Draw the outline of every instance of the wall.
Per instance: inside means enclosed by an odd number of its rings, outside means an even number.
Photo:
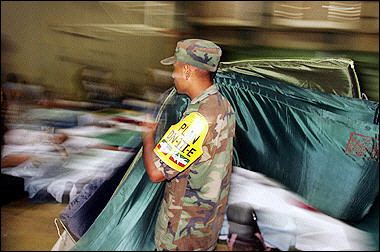
[[[150,77],[147,68],[165,68],[158,62],[162,59],[173,54],[177,39],[176,37],[151,36],[139,36],[112,32],[99,34],[98,38],[80,36],[51,29],[53,25],[72,24],[111,24],[115,22],[100,5],[98,1],[1,1],[1,23],[2,45],[4,40],[8,46],[2,52],[2,81],[5,77],[5,73],[14,72],[28,82],[42,84],[55,92],[59,97],[77,100],[85,98],[79,84],[78,76],[80,69],[86,66],[94,66],[112,70],[112,83],[119,86],[123,93],[141,95],[149,88]]]
[[[221,60],[236,60],[246,58],[287,57],[307,56],[318,57],[348,57],[354,59],[363,91],[372,100],[379,101],[379,18],[379,2],[354,2],[363,3],[361,23],[358,27],[350,29],[335,27],[338,23],[309,20],[311,18],[319,19],[327,13],[307,13],[312,11],[304,6],[316,8],[320,5],[327,5],[333,2],[309,1],[284,2],[278,1],[217,1],[213,2],[203,1],[175,1],[178,9],[173,21],[175,27],[169,27],[176,31],[173,36],[151,35],[140,35],[122,32],[99,32],[88,27],[85,33],[74,26],[64,32],[52,29],[57,25],[120,24],[144,22],[140,11],[127,11],[119,6],[128,4],[123,0],[107,8],[98,1],[1,1],[2,61],[2,81],[8,72],[15,72],[28,82],[41,83],[55,91],[59,96],[72,99],[84,99],[84,94],[78,82],[79,71],[85,66],[94,66],[112,70],[113,75],[110,82],[121,89],[124,95],[143,96],[146,90],[164,90],[172,85],[170,75],[160,81],[152,76],[151,69],[171,71],[172,67],[162,66],[158,61],[173,54],[177,40],[190,37],[198,37],[215,41],[225,48],[225,53]],[[284,19],[278,21],[273,14],[274,10],[290,4],[298,4],[300,9],[305,9],[305,18],[301,22],[302,27],[289,23],[281,25]],[[161,2],[130,1],[139,4],[150,3],[154,4],[175,2]],[[157,14],[173,14],[169,9]],[[8,46],[3,50],[4,40]],[[311,21],[315,27],[308,27]],[[153,13],[157,8],[151,6]]]
[[[186,11],[187,19],[194,31],[194,36],[204,38],[215,41],[223,47],[223,54],[222,59],[226,61],[246,59],[275,58],[315,57],[344,57],[354,60],[357,74],[362,90],[370,100],[379,101],[379,1],[373,1],[232,1],[209,1],[195,2],[188,1]]]

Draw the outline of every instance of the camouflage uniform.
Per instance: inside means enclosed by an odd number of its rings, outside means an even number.
[[[156,166],[164,174],[167,179],[164,196],[157,220],[155,232],[155,243],[158,250],[211,250],[215,248],[222,224],[226,206],[230,183],[232,168],[233,139],[235,131],[235,117],[233,109],[229,103],[217,89],[216,85],[212,85],[192,101],[182,117],[188,116],[191,112],[199,112],[208,120],[209,129],[203,144],[203,155],[185,170],[180,173],[168,166],[155,155],[153,159]]]

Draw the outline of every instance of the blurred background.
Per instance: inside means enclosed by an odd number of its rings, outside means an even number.
[[[311,57],[342,57],[354,59],[362,90],[370,100],[379,101],[379,1],[373,1],[1,1],[1,73],[2,83],[6,82],[8,73],[14,73],[20,82],[41,86],[51,95],[58,98],[81,101],[92,99],[100,95],[115,99],[131,98],[156,103],[157,95],[172,86],[171,67],[160,65],[160,60],[174,54],[177,40],[194,37],[212,40],[221,46],[223,50],[222,62],[245,59]]]
[[[379,1],[1,1],[1,129],[2,135],[1,168],[1,250],[50,250],[56,242],[58,237],[53,220],[61,213],[70,215],[70,207],[66,208],[73,199],[87,199],[88,188],[93,193],[101,183],[107,185],[97,192],[102,197],[92,197],[104,205],[89,208],[90,214],[78,211],[78,222],[85,233],[87,227],[79,216],[86,216],[86,223],[90,225],[115,190],[141,146],[141,131],[147,130],[141,125],[157,112],[159,104],[173,85],[171,75],[172,67],[161,65],[160,60],[172,56],[178,40],[193,38],[212,40],[223,49],[222,62],[251,59],[330,58],[348,58],[354,60],[355,68],[364,98],[379,102]],[[369,223],[376,229],[376,222]],[[79,202],[85,206],[89,201]],[[78,238],[83,234],[78,231]]]

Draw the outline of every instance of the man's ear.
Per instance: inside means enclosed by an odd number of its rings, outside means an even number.
[[[184,71],[186,80],[188,80],[190,78],[190,74],[191,70],[190,65],[187,63],[186,62],[183,66]]]
[[[184,63],[186,64],[183,64],[183,69],[186,71],[190,71],[190,65],[188,63]]]

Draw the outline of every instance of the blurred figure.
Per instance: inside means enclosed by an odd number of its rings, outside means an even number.
[[[251,171],[241,167],[233,166],[233,171],[231,179],[230,194],[228,201],[228,207],[237,204],[242,204],[250,206],[254,209],[257,217],[257,223],[265,243],[269,246],[277,248],[281,251],[374,251],[375,243],[369,233],[319,211],[307,204],[306,200],[298,194],[291,191],[285,186],[274,179],[270,178],[259,172]],[[237,228],[235,224],[231,225],[231,218],[229,215],[228,221],[225,219],[225,224],[230,224],[227,228],[227,233],[243,233],[244,227]],[[242,219],[243,215],[234,216],[235,219]]]
[[[38,101],[43,94],[44,90],[42,86],[38,85],[34,85],[28,84],[25,80],[21,82],[15,73],[12,72],[7,74],[6,78],[6,82],[2,86],[4,95],[3,99],[6,104],[6,110],[3,114],[7,123],[18,123],[23,121],[22,113],[29,109],[38,105]]]
[[[68,136],[62,133],[56,134],[51,134],[41,131],[30,130],[22,129],[10,129],[3,136],[4,140],[4,144],[2,150],[1,168],[10,167],[15,167],[23,163],[28,160],[46,155],[49,155],[50,152],[54,152],[58,151],[63,157],[67,157],[67,153],[65,149],[61,144],[67,140]]]
[[[24,190],[24,179],[18,177],[14,177],[6,174],[0,173],[1,195],[1,206],[18,199],[25,198],[28,194]],[[3,85],[5,83],[1,83],[1,143],[1,153],[3,153],[3,146],[5,141],[4,136],[8,129],[6,125],[5,118],[7,114],[8,108],[8,103],[5,97],[5,91]],[[3,51],[9,49],[5,46],[5,42],[2,37],[1,42],[1,55],[3,59]],[[12,160],[5,161],[5,163],[14,163],[11,165],[17,165],[17,163],[22,161],[20,156],[18,161],[16,162]],[[14,80],[14,76],[10,75],[11,76],[7,76],[7,80],[11,81]],[[2,158],[1,163],[1,167],[3,167],[4,161]]]

